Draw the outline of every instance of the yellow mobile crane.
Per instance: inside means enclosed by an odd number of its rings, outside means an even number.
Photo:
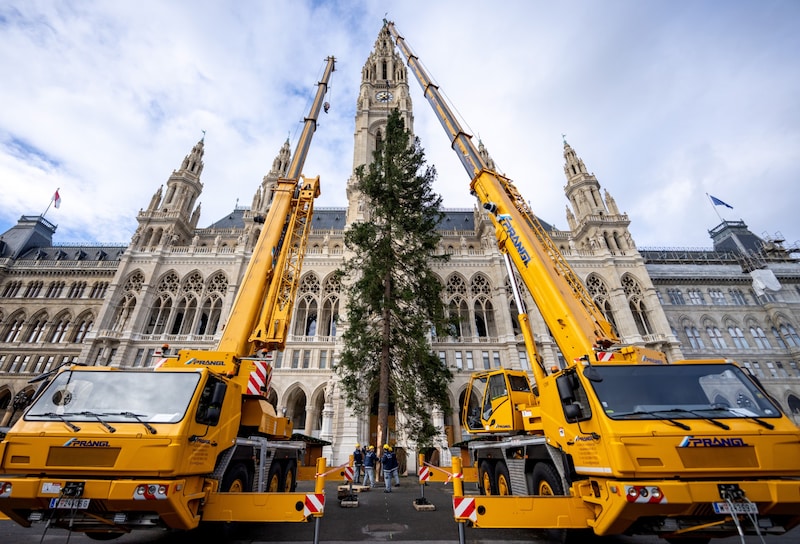
[[[469,187],[493,222],[500,251],[504,254],[529,358],[533,363],[533,388],[525,371],[500,369],[472,374],[461,415],[465,429],[481,439],[468,441],[469,461],[475,467],[481,495],[454,505],[457,521],[469,521],[480,527],[509,527],[590,529],[599,535],[626,533],[659,535],[671,542],[706,542],[713,537],[786,532],[800,522],[800,432],[754,377],[728,359],[669,361],[663,353],[641,346],[623,344],[509,178],[490,170],[394,24],[385,23],[421,86],[472,181]],[[511,262],[531,295],[566,361],[565,368],[546,369],[538,356]],[[453,472],[460,473],[461,458],[454,458]]]
[[[314,200],[319,194],[319,177],[311,179],[300,176],[336,59],[329,57],[287,174],[277,182],[270,207],[216,351],[189,349],[164,357],[156,368],[127,370],[79,365],[64,367],[43,386],[28,409],[0,443],[0,512],[25,527],[37,522],[86,533],[91,539],[108,540],[136,529],[158,527],[189,530],[204,522],[250,521],[271,522],[306,521],[310,515],[321,515],[319,497],[309,501],[305,494],[293,493],[297,479],[324,472],[324,459],[302,440],[292,440],[292,422],[277,415],[267,399],[273,351],[284,347],[312,217]]]

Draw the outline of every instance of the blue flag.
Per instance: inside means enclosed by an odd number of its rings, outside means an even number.
[[[710,198],[713,204],[719,206],[724,206],[730,209],[734,208],[730,205],[715,197],[711,195],[709,195]]]

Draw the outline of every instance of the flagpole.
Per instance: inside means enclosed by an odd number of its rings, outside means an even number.
[[[722,223],[726,222],[724,220],[719,213],[716,208],[716,206],[708,193],[705,193],[709,200],[712,206],[712,208],[718,216],[720,220],[721,224]]]
[[[52,196],[51,195],[51,200],[43,214],[40,216],[44,219],[46,214],[49,210],[55,200],[55,195],[59,193],[60,188],[60,186]]]

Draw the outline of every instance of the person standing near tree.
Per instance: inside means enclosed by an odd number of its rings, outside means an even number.
[[[354,471],[354,480],[353,480],[355,484],[360,484],[361,478],[361,472],[364,462],[364,451],[359,443],[355,444],[355,449],[353,453]]]
[[[375,466],[378,459],[373,445],[370,445],[364,457],[364,478],[363,485],[368,485],[371,487],[376,487],[377,483],[375,479]]]
[[[391,448],[388,444],[384,444],[383,449],[383,453],[380,460],[381,462],[385,484],[385,493],[391,493],[392,491],[391,486],[393,479],[397,480],[395,484],[399,486],[398,463],[396,456]]]

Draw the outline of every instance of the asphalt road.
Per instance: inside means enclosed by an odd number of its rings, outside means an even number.
[[[452,486],[434,482],[424,488],[424,497],[437,508],[433,511],[416,511],[413,501],[422,495],[416,478],[402,478],[401,486],[389,494],[378,488],[358,494],[358,507],[343,508],[337,499],[337,487],[342,483],[329,481],[326,486],[325,516],[319,519],[317,541],[325,544],[403,542],[422,542],[426,544],[454,544],[459,542],[458,524],[453,520],[452,501]],[[188,532],[172,532],[157,530],[135,532],[112,541],[119,544],[194,544],[208,542],[242,544],[315,542],[316,523],[241,524],[232,531],[222,535],[204,529]],[[0,521],[0,543],[7,544],[25,543],[80,544],[96,542],[79,533],[70,535],[64,530],[52,529],[44,533],[42,524],[26,529],[8,521]],[[486,529],[464,528],[465,542],[472,544],[541,544],[559,542],[558,535],[541,531],[517,529]],[[663,540],[653,537],[630,536],[600,537],[587,536],[578,542],[589,544],[665,544]],[[746,537],[745,544],[794,544],[800,541],[800,528],[783,535],[765,537],[763,541],[756,537]],[[713,544],[742,544],[739,537],[715,540]],[[309,491],[314,488],[309,484],[301,483],[297,490]]]

